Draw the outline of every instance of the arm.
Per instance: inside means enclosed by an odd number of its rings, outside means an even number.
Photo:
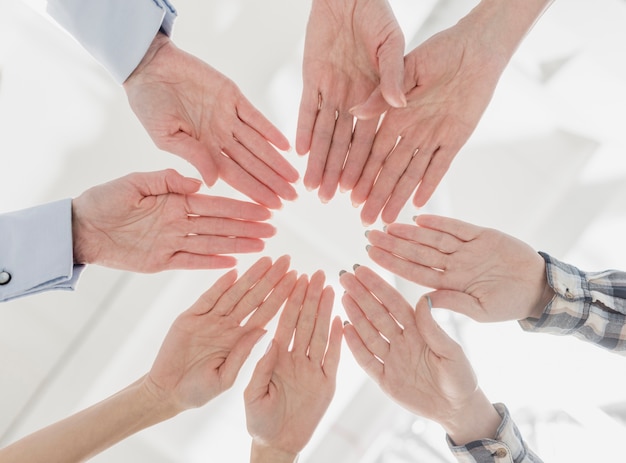
[[[308,283],[306,276],[300,277],[284,308],[273,340],[268,351],[259,361],[244,395],[248,430],[252,438],[251,463],[292,463],[310,439],[329,405],[334,393],[340,353],[342,325],[338,318],[334,318],[329,336],[329,327],[333,304],[334,294],[331,287],[324,287],[324,276],[322,272],[316,272]]]
[[[381,213],[385,223],[392,223],[417,187],[413,201],[416,206],[422,206],[427,202],[458,152],[475,129],[492,96],[499,78],[522,39],[549,5],[552,0],[484,0],[454,26],[435,35],[411,51],[405,58],[405,73],[404,86],[407,102],[406,108],[389,108],[377,90],[366,103],[352,112],[363,121],[387,111],[375,138],[366,164],[352,192],[352,204],[364,204],[361,215],[363,223],[373,223]]]
[[[292,185],[298,178],[298,173],[276,149],[287,150],[290,144],[285,136],[248,101],[232,81],[199,59],[177,48],[169,38],[176,12],[167,0],[112,0],[104,2],[96,0],[49,0],[48,11],[55,20],[64,27],[99,61],[112,73],[116,81],[123,84],[131,107],[158,148],[171,152],[185,159],[197,168],[207,185],[213,185],[218,177],[259,203],[272,208],[280,208],[282,199],[294,200],[297,195]]]
[[[73,200],[74,261],[80,263],[89,263],[138,272],[155,272],[171,269],[221,268],[234,266],[237,259],[226,254],[258,252],[264,248],[263,239],[274,235],[275,228],[264,221],[270,218],[270,211],[259,205],[227,198],[197,194],[202,182],[181,175],[173,169],[148,173],[135,173],[90,189]]]
[[[33,463],[77,462],[84,461],[138,431],[172,417],[185,410],[201,406],[232,386],[241,367],[255,344],[264,333],[263,327],[276,313],[295,283],[295,272],[287,273],[289,258],[278,259],[273,265],[269,259],[262,258],[237,280],[236,271],[230,271],[216,282],[191,308],[181,314],[172,325],[148,374],[113,396],[89,408],[26,437],[0,450],[0,460]],[[249,316],[247,322],[241,326],[242,321]]]
[[[370,93],[380,84],[382,94],[392,106],[406,106],[406,101],[402,89],[404,38],[387,0],[349,0],[343,1],[313,0],[306,33],[303,67],[303,90],[299,114],[296,142],[297,153],[303,154],[310,152],[303,184],[309,189],[319,188],[319,197],[325,202],[332,198],[341,179],[342,190],[351,189],[351,183],[356,181],[371,145],[378,120],[360,121],[354,130],[357,142],[352,144],[353,125],[354,119],[350,111],[353,106],[364,102]],[[347,155],[349,163],[343,168]]]
[[[55,289],[74,290],[83,266],[74,264],[72,250],[72,213],[71,200],[67,199],[15,212],[0,214],[0,234],[2,241],[0,248],[0,301],[4,302],[18,297],[31,295],[44,291]]]
[[[414,310],[394,288],[368,268],[359,266],[353,274],[344,272],[339,279],[346,292],[342,300],[351,324],[345,325],[344,334],[348,345],[358,363],[387,394],[409,411],[439,423],[445,430],[453,450],[460,461],[492,462],[500,461],[495,452],[486,455],[480,448],[509,450],[509,461],[517,463],[540,462],[526,447],[521,438],[513,440],[502,432],[513,423],[505,423],[501,414],[489,401],[478,385],[474,372],[462,349],[437,324],[431,315],[430,299],[422,298]],[[461,452],[476,458],[463,459]]]
[[[416,225],[392,224],[383,232],[373,230],[367,233],[370,244],[368,254],[375,262],[392,272],[418,284],[437,290],[429,295],[436,306],[449,308],[482,322],[518,320],[524,330],[564,335],[569,334],[619,353],[626,352],[626,343],[623,329],[626,322],[626,273],[620,271],[586,272],[542,253],[538,253],[526,243],[499,231],[440,216],[422,215],[416,218]]]

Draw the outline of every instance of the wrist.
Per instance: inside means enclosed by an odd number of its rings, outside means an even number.
[[[552,2],[554,0],[482,0],[468,15],[461,19],[458,23],[468,26],[476,31],[473,35],[478,35],[479,42],[491,56],[492,60],[496,58],[503,71],[510,60],[520,43]]]
[[[545,260],[537,253],[538,264],[537,262],[536,283],[536,287],[538,288],[536,301],[526,318],[530,318],[539,319],[544,312],[546,307],[554,297],[555,293],[548,281]]]
[[[262,442],[257,439],[253,439],[251,446],[251,454],[250,463],[293,463],[297,462],[298,454],[282,450]]]
[[[72,236],[73,260],[75,264],[87,264],[94,263],[95,259],[92,254],[90,246],[98,242],[94,239],[88,237],[89,233],[89,226],[83,218],[80,203],[80,198],[72,199],[72,220]]]
[[[144,56],[140,62],[123,84],[124,86],[135,77],[141,74],[145,67],[149,65],[155,57],[160,50],[171,42],[170,38],[163,32],[159,31],[154,38]]]
[[[461,407],[457,408],[445,421],[440,423],[448,435],[455,445],[462,446],[474,441],[485,439],[494,439],[502,420],[499,414],[480,388],[478,388]]]

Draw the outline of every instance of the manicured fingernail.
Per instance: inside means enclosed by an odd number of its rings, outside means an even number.
[[[383,227],[383,231],[386,232],[387,232],[387,227],[388,229],[387,225],[384,225]]]
[[[414,221],[416,221],[418,217],[419,216],[413,216],[412,219]]]
[[[433,306],[432,308],[432,300],[431,302],[430,296],[427,295],[426,298],[428,305],[430,310],[432,310]]]
[[[370,245],[366,245],[366,247],[365,247],[367,252],[369,252],[372,246]]]
[[[354,270],[356,271],[358,267],[359,269],[360,265],[361,264],[354,264],[353,266],[353,270]]]
[[[345,273],[347,273],[346,270],[340,270],[339,275],[340,276],[341,276]]]
[[[346,326],[350,324],[351,323],[347,320],[344,320],[343,322],[343,326]]]
[[[370,230],[366,230],[365,233],[365,235],[367,238],[370,232]]]

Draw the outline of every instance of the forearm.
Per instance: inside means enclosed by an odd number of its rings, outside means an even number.
[[[298,454],[287,452],[281,450],[261,443],[253,439],[251,446],[251,450],[250,463],[295,463],[298,459]]]
[[[0,461],[18,461],[22,463],[64,463],[85,461],[138,431],[170,418],[176,414],[172,407],[154,397],[143,387],[141,381],[137,381],[111,397],[89,408],[27,436],[0,451]]]
[[[600,272],[586,272],[556,259],[544,253],[540,253],[545,260],[548,284],[553,290],[554,296],[540,315],[520,321],[521,328],[528,331],[543,332],[558,335],[571,335],[605,348],[622,354],[626,353],[626,334],[623,329],[626,324],[626,272],[611,270]]]
[[[485,48],[493,58],[496,58],[503,70],[523,39],[554,0],[482,0],[470,13],[458,23],[464,27],[469,27],[478,38],[481,46]]]

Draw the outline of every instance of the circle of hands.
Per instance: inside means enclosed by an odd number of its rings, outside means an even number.
[[[374,262],[406,279],[435,289],[413,307],[392,287],[366,265],[341,274],[340,281],[346,292],[341,299],[350,322],[331,317],[334,294],[321,271],[309,277],[289,270],[289,257],[260,259],[238,278],[235,269],[228,272],[174,322],[149,373],[141,380],[147,391],[176,412],[203,405],[233,385],[239,370],[273,318],[284,304],[271,345],[257,364],[244,395],[248,430],[253,438],[253,452],[290,460],[309,440],[334,395],[342,336],[359,364],[388,395],[414,413],[440,422],[451,434],[462,419],[462,411],[485,402],[469,362],[459,345],[438,326],[431,314],[431,306],[451,308],[482,321],[525,319],[542,299],[537,279],[523,277],[542,267],[542,259],[528,246],[502,233],[442,217],[419,215],[414,225],[393,223],[410,198],[419,207],[427,202],[483,114],[505,64],[464,38],[483,26],[465,21],[432,37],[405,55],[403,34],[386,0],[332,2],[313,0],[307,29],[303,65],[304,83],[296,136],[296,152],[309,157],[303,181],[307,189],[317,189],[321,201],[328,202],[338,190],[351,193],[352,204],[361,206],[361,221],[368,226],[381,217],[388,227],[368,232],[368,253]],[[200,182],[169,170],[128,176],[88,190],[73,201],[75,257],[77,263],[98,263],[143,273],[178,268],[229,268],[237,262],[230,254],[259,252],[276,230],[266,222],[284,200],[295,200],[298,173],[278,151],[290,149],[288,139],[243,96],[236,84],[204,62],[177,48],[165,35],[159,34],[139,66],[124,84],[131,107],[158,147],[180,156],[196,167],[207,187],[222,179],[256,203],[199,194]],[[507,313],[499,310],[512,292],[522,295]]]

